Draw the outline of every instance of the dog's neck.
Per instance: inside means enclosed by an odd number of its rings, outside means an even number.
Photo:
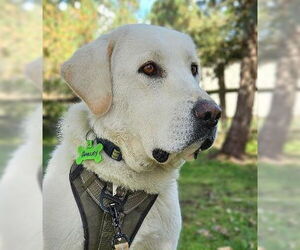
[[[117,185],[123,186],[132,190],[143,190],[149,193],[159,193],[170,185],[174,185],[178,176],[179,168],[184,162],[176,160],[170,162],[168,166],[163,167],[146,160],[144,155],[136,155],[132,156],[133,152],[131,150],[134,145],[124,145],[124,137],[119,135],[111,135],[111,131],[101,130],[100,126],[94,126],[94,130],[98,137],[104,138],[110,140],[120,147],[122,151],[123,159],[122,161],[116,161],[103,152],[102,153],[103,160],[100,164],[93,161],[84,161],[84,167],[96,173],[102,179],[113,183]],[[80,103],[72,106],[66,115],[63,123],[62,134],[65,143],[68,143],[73,158],[75,159],[77,154],[77,147],[86,144],[86,133],[91,129],[90,120],[90,113],[84,104]]]

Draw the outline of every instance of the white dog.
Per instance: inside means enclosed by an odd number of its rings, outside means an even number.
[[[0,181],[0,249],[3,250],[11,249],[16,250],[39,250],[43,248],[42,231],[42,196],[41,185],[42,171],[41,167],[42,163],[42,103],[36,105],[35,111],[26,117],[22,127],[23,141],[19,148],[14,152],[5,169],[5,171]],[[34,85],[38,90],[37,95],[41,97],[42,83],[42,60],[38,59],[27,65],[26,74],[32,81]]]
[[[99,164],[89,161],[84,162],[84,167],[95,173],[102,179],[131,190],[143,190],[148,193],[155,193],[159,196],[145,219],[130,248],[136,250],[150,249],[161,250],[176,249],[181,227],[181,218],[176,179],[177,179],[180,166],[184,163],[184,159],[191,159],[201,150],[207,149],[214,141],[216,125],[221,113],[220,109],[211,99],[206,92],[199,87],[198,61],[195,47],[190,37],[179,32],[156,26],[138,24],[123,26],[80,48],[62,67],[62,75],[71,88],[84,102],[72,106],[63,119],[61,125],[61,142],[54,152],[49,164],[44,181],[44,232],[45,248],[53,250],[62,249],[70,250],[83,249],[83,228],[79,212],[70,187],[69,178],[70,167],[77,156],[77,147],[85,144],[85,137],[91,127],[97,136],[109,140],[120,147],[123,157],[123,161],[115,161],[103,153],[104,160]]]

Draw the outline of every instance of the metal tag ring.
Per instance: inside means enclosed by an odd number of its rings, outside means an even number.
[[[99,202],[101,209],[108,213],[110,212],[110,210],[108,206],[105,206],[104,201],[104,199],[106,199],[116,204],[118,209],[118,212],[122,212],[124,203],[125,202],[121,200],[116,197],[115,197],[110,194],[106,192],[107,188],[107,186],[104,186],[102,190],[101,190]]]

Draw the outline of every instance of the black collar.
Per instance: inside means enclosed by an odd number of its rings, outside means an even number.
[[[122,159],[122,154],[120,148],[112,142],[106,139],[100,138],[96,138],[96,142],[99,143],[101,143],[103,145],[103,149],[106,154],[113,159],[117,161],[121,161]]]

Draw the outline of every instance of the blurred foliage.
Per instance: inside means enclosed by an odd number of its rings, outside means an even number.
[[[26,10],[23,5],[23,1],[12,1],[0,0],[1,9],[0,16],[0,35],[1,39],[0,46],[0,59],[1,63],[0,70],[0,76],[1,80],[10,80],[17,78],[23,77],[24,68],[26,64],[40,56],[42,53],[41,49],[42,45],[42,14],[41,7],[38,5],[31,9]]]
[[[299,27],[300,19],[300,14],[299,16],[300,9],[299,0],[292,0],[288,1],[284,0],[261,0],[258,1],[259,17],[258,27],[259,31],[259,49],[260,53],[259,60],[262,61],[275,60],[281,57],[285,50],[278,50],[278,47],[281,47],[282,40],[292,36]]]
[[[155,2],[150,17],[153,24],[161,25],[173,28],[185,32],[191,36],[195,42],[199,51],[199,55],[203,66],[214,67],[221,63],[226,65],[234,61],[241,59],[242,54],[241,41],[244,36],[245,28],[239,25],[239,20],[244,12],[248,13],[248,10],[240,10],[238,2],[230,0],[216,1],[209,0],[205,1],[179,0],[164,0]]]
[[[49,1],[45,1],[43,5],[44,18],[43,35],[44,74],[44,82],[45,91],[50,92],[63,92],[70,93],[66,85],[57,80],[59,77],[60,66],[67,58],[71,56],[74,51],[84,44],[93,39],[97,28],[97,11],[94,2],[89,0],[82,0],[80,8],[76,8],[72,3],[68,5],[67,11],[63,11],[59,9],[57,3]]]
[[[102,1],[103,7],[106,8],[109,12],[113,13],[113,18],[112,20],[106,28],[109,29],[115,28],[122,25],[127,24],[132,24],[137,22],[137,19],[135,15],[139,7],[139,1],[137,0],[117,0],[113,1],[109,0],[104,0],[106,1]]]

